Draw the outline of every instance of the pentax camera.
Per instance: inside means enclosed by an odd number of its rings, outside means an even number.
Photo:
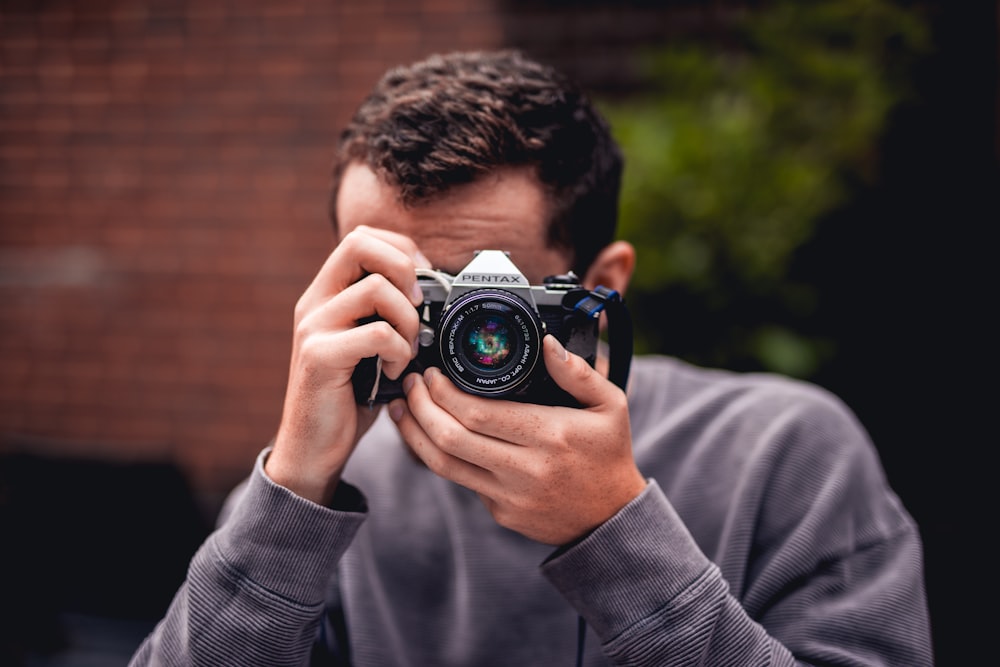
[[[378,357],[364,358],[353,371],[352,382],[358,404],[385,403],[403,395],[400,379],[410,372],[421,372],[432,365],[439,368],[460,388],[473,395],[549,405],[577,405],[576,401],[549,377],[542,356],[542,337],[552,333],[567,349],[594,366],[599,339],[599,314],[607,311],[611,369],[609,378],[624,389],[632,354],[631,324],[619,294],[602,287],[587,291],[574,274],[545,277],[542,285],[531,285],[503,250],[483,250],[476,253],[468,265],[455,276],[439,271],[417,269],[417,279],[425,300],[417,307],[420,318],[417,355],[397,381],[383,375]]]

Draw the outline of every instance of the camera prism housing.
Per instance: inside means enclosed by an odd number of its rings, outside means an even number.
[[[541,353],[544,334],[551,333],[570,351],[594,365],[599,337],[598,313],[578,308],[578,304],[591,295],[573,274],[546,277],[542,285],[531,285],[504,250],[482,250],[456,275],[430,270],[417,270],[418,283],[423,293],[424,303],[417,307],[420,319],[417,356],[397,381],[381,375],[377,357],[363,359],[356,368],[352,380],[357,401],[361,404],[384,403],[402,395],[401,380],[409,372],[420,372],[431,366],[438,367],[461,389],[475,395],[551,405],[576,405],[576,401],[554,383],[548,375]]]

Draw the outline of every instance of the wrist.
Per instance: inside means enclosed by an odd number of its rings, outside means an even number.
[[[320,467],[304,465],[287,460],[277,447],[268,455],[264,463],[263,469],[268,478],[275,483],[287,489],[298,496],[317,504],[325,506],[329,504],[340,481],[340,471],[326,475],[314,473]]]

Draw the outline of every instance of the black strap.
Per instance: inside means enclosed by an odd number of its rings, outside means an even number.
[[[608,321],[609,357],[609,379],[624,391],[627,387],[633,349],[633,331],[631,317],[620,294],[603,286],[598,286],[576,304],[575,309],[588,317],[598,317],[602,310],[606,310]],[[578,619],[577,653],[576,662],[577,667],[582,667],[587,626],[582,614]]]

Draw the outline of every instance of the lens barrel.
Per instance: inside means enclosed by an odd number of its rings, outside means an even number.
[[[443,370],[458,384],[470,393],[483,396],[500,397],[518,392],[524,388],[540,358],[541,344],[544,328],[533,308],[518,296],[508,291],[487,288],[469,292],[456,299],[442,316],[437,335]]]

